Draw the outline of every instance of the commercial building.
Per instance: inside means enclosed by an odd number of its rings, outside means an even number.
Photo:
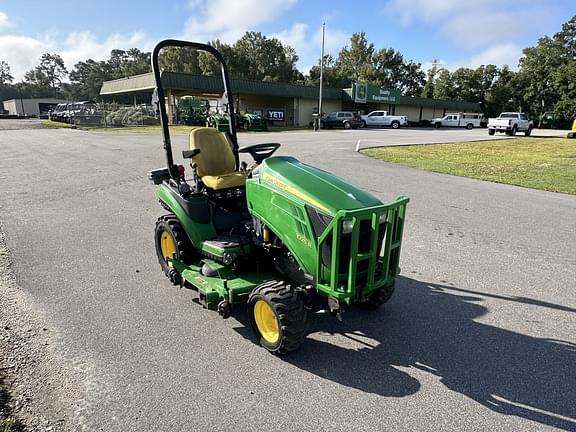
[[[60,103],[66,103],[67,101],[62,99],[50,98],[24,99],[12,99],[3,101],[4,110],[7,111],[7,115],[15,115],[23,117],[47,117],[49,111],[56,107]]]
[[[319,87],[284,83],[256,81],[243,79],[231,79],[231,87],[234,93],[235,109],[241,112],[259,113],[276,125],[289,126],[307,126],[318,109]],[[351,89],[323,88],[323,112],[350,110],[368,112],[375,110],[385,110],[396,115],[407,115],[410,121],[416,122],[441,116],[448,111],[465,112],[480,112],[480,104],[460,101],[447,101],[423,98],[402,96],[397,89],[386,89],[364,84],[354,84]],[[163,71],[161,75],[167,101],[168,118],[174,119],[177,99],[186,96],[194,96],[208,100],[221,98],[223,87],[220,77],[204,76]],[[106,99],[123,98],[129,95],[150,98],[155,87],[152,73],[104,82],[99,95]]]

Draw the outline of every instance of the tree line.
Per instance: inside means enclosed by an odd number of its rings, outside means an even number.
[[[338,88],[349,88],[355,82],[362,82],[388,88],[398,88],[402,95],[479,102],[484,112],[491,116],[506,110],[521,110],[533,116],[549,111],[559,111],[570,117],[576,117],[576,15],[552,37],[546,36],[539,39],[536,46],[525,48],[516,72],[507,66],[483,65],[475,69],[462,67],[450,72],[435,60],[425,73],[420,63],[405,59],[401,53],[391,48],[378,49],[368,41],[364,32],[354,33],[348,46],[341,49],[336,57],[325,55],[323,77],[325,85]],[[69,72],[59,54],[42,54],[39,65],[25,73],[23,81],[15,83],[7,63],[0,60],[0,100],[13,98],[56,97],[74,100],[97,100],[102,83],[106,81],[150,72],[150,53],[134,48],[127,50],[113,49],[107,61],[88,60],[79,62]],[[229,44],[216,40],[208,43],[221,52],[226,61],[232,77],[257,80],[319,85],[320,61],[305,75],[297,69],[298,56],[295,50],[276,39],[267,37],[258,32],[246,32],[235,44]],[[162,51],[159,61],[164,70],[211,75],[219,74],[220,67],[210,54],[183,48],[170,47]]]

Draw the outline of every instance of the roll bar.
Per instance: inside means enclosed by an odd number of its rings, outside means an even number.
[[[161,41],[155,46],[151,57],[151,61],[156,89],[156,95],[163,136],[164,147],[168,169],[171,178],[175,179],[179,178],[178,170],[174,163],[171,144],[165,101],[165,97],[158,60],[159,53],[163,48],[170,47],[189,47],[201,51],[205,51],[211,54],[217,59],[221,66],[221,71],[225,94],[228,100],[228,113],[230,118],[229,125],[229,135],[233,148],[233,152],[235,156],[236,168],[239,168],[239,161],[236,123],[232,93],[231,94],[228,70],[223,57],[220,52],[213,47],[207,44],[171,39],[167,39]]]

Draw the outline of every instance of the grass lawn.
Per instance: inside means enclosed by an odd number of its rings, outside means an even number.
[[[41,121],[42,125],[53,128],[69,128],[72,126],[71,125],[66,123],[53,121],[47,120]]]
[[[389,162],[425,170],[442,173],[557,192],[576,194],[576,141],[565,138],[539,138],[527,137],[507,140],[501,140],[461,143],[407,146],[366,149],[361,152],[366,155]]]

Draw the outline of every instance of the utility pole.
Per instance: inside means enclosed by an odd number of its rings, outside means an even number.
[[[323,90],[323,75],[324,53],[325,31],[325,23],[322,24],[322,35],[321,56],[320,71],[319,94],[319,99],[318,116],[317,120],[318,122],[318,126],[317,130],[321,129],[320,128],[322,115]]]

